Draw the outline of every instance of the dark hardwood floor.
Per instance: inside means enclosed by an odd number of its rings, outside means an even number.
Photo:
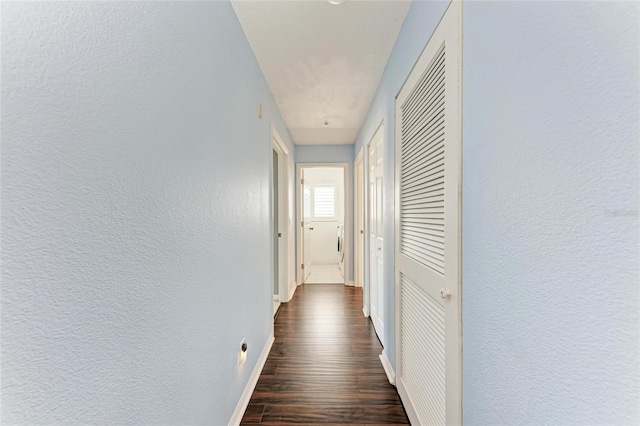
[[[378,357],[382,349],[370,322],[362,313],[362,289],[340,285],[327,285],[309,284],[300,286],[291,302],[282,305],[275,321],[275,341],[244,416],[241,424],[270,424],[293,423],[322,424],[409,424],[408,419],[395,388],[390,385]]]

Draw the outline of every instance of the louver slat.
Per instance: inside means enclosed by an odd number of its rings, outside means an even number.
[[[420,125],[424,125],[425,121],[416,116],[423,116],[434,112],[434,107],[441,103],[444,96],[444,92],[440,90],[444,83],[444,54],[437,58],[436,62],[432,64],[419,83],[413,90],[411,94],[402,106],[404,119],[401,125],[402,132],[404,136],[410,136],[410,131]]]
[[[429,101],[430,105],[418,114],[411,118],[407,117],[407,119],[414,120],[419,124],[413,125],[409,128],[405,130],[403,128],[403,136],[409,139],[413,139],[415,135],[422,133],[425,129],[429,128],[423,123],[429,123],[434,117],[438,115],[440,108],[444,107],[444,94],[439,94],[436,97],[424,99],[425,103]],[[433,83],[440,83],[444,84],[444,80],[435,82]]]
[[[411,95],[408,97],[402,107],[406,109],[410,113],[416,110],[420,104],[419,100],[420,98],[420,94],[423,94],[426,89],[429,94],[427,86],[434,79],[434,75],[441,75],[440,71],[444,68],[444,56],[439,56],[436,60],[425,74],[421,81],[416,86],[413,90]]]
[[[444,136],[445,53],[443,46],[401,108],[401,120],[400,223],[400,251],[410,258],[444,275],[444,181],[445,171]]]
[[[423,164],[418,164],[410,170],[406,170],[406,183],[411,183],[409,182],[419,179],[423,175],[429,172],[437,172],[438,170],[442,170],[442,163],[444,158],[444,154],[441,150],[440,152],[435,153],[435,155],[424,158],[422,161]]]
[[[409,158],[408,156],[414,152],[425,140],[433,140],[434,134],[444,131],[443,127],[439,127],[440,123],[439,119],[443,118],[443,114],[439,114],[432,117],[433,122],[429,125],[422,127],[420,131],[414,135],[411,140],[411,143],[406,145],[402,152],[405,158]]]
[[[438,301],[434,300],[417,285],[401,273],[400,277],[401,313],[401,364],[404,385],[415,401],[414,407],[420,419],[429,419],[430,424],[445,425],[445,401],[444,397],[446,392],[445,371],[445,311]]]

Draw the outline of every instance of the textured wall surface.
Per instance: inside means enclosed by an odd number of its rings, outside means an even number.
[[[293,154],[294,149],[252,52],[230,5],[225,2],[150,2],[6,3],[2,4],[2,213],[2,330],[2,423],[69,424],[227,424],[272,328],[271,275],[269,224],[270,125],[273,121]],[[237,366],[239,344],[245,336],[250,346],[246,364]],[[264,120],[257,119],[256,103],[264,103]]]
[[[638,197],[639,187],[638,2],[468,2],[464,9],[463,285],[464,421],[466,425],[531,424],[638,424],[638,365],[639,244]]]
[[[413,1],[390,57],[373,101],[355,144],[355,155],[368,144],[382,121],[385,123],[384,134],[384,241],[384,276],[383,280],[384,292],[385,334],[384,349],[395,370],[395,336],[394,253],[394,210],[395,198],[394,187],[395,153],[394,141],[395,135],[395,98],[445,10],[449,1]],[[365,266],[365,281],[368,282],[367,266]],[[365,254],[369,250],[365,240]],[[365,256],[365,265],[368,265],[368,256]]]
[[[346,185],[349,189],[348,200],[350,206],[349,217],[345,220],[349,222],[350,243],[348,255],[349,257],[349,280],[354,281],[354,246],[353,242],[354,216],[353,191],[354,183],[354,169],[353,171],[354,156],[353,145],[333,145],[329,146],[307,145],[296,146],[295,163],[348,163],[348,180]],[[299,223],[302,219],[298,217],[296,223]],[[297,232],[300,227],[296,227]],[[296,264],[300,262],[296,259]]]

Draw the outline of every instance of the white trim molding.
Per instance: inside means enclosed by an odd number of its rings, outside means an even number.
[[[362,310],[363,312],[364,317],[369,317],[368,307],[366,306],[364,306]]]
[[[293,297],[297,288],[298,284],[294,281],[289,286],[289,292],[287,302],[289,302]]]
[[[267,340],[267,341],[257,362],[245,388],[229,422],[229,426],[239,426],[248,405],[254,390],[267,359],[275,339],[274,338],[273,330]]]
[[[392,367],[385,351],[383,349],[383,351],[379,356],[385,372],[389,381],[389,383],[395,386],[395,373]]]

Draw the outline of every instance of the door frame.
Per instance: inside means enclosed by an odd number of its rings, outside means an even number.
[[[278,252],[280,279],[278,290],[278,300],[281,304],[290,301],[289,278],[290,260],[290,223],[289,204],[290,192],[289,165],[290,158],[289,151],[274,126],[272,124],[271,129],[271,145],[270,154],[274,149],[278,155],[278,216],[279,228],[282,235],[279,240],[278,248]],[[273,161],[270,161],[270,202],[272,206],[274,202],[273,185]],[[270,234],[273,240],[278,230],[273,229],[273,218],[270,217]],[[271,268],[273,269],[275,253],[271,253]],[[271,276],[274,277],[274,271],[272,270]]]
[[[351,210],[350,199],[349,170],[349,163],[296,163],[296,216],[297,220],[296,225],[296,269],[297,285],[302,285],[304,277],[301,262],[303,258],[303,233],[300,232],[302,219],[302,202],[303,204],[301,176],[303,168],[342,168],[344,175],[343,181],[344,189],[344,226],[345,232],[344,249],[346,253],[344,264],[345,275],[344,278],[344,285],[348,285],[351,267],[350,257],[351,237],[350,214]]]

